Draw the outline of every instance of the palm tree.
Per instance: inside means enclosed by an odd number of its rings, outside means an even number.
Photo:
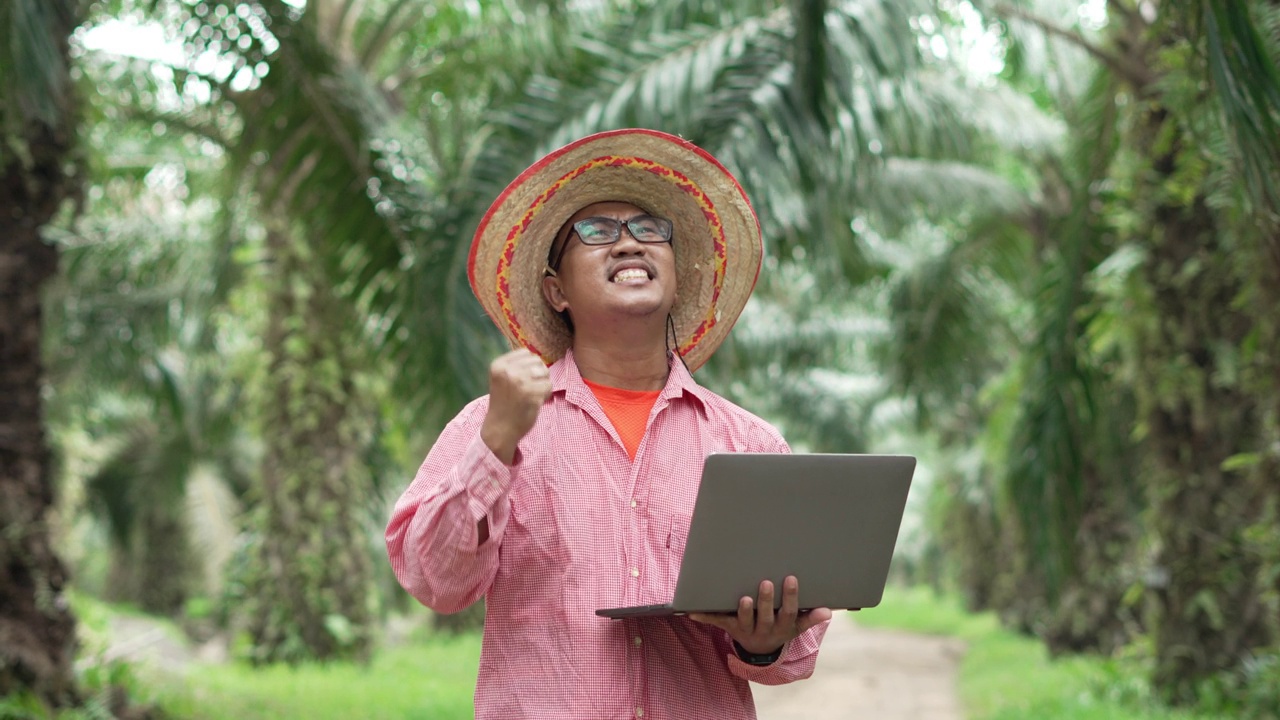
[[[28,693],[48,707],[68,706],[76,700],[72,670],[75,624],[64,593],[67,575],[51,545],[46,514],[53,500],[49,454],[42,413],[41,286],[57,269],[57,254],[41,237],[41,228],[61,209],[64,201],[75,194],[77,178],[65,169],[74,156],[75,103],[68,61],[68,36],[77,23],[80,3],[70,0],[21,0],[0,6],[0,130],[6,138],[0,153],[0,369],[0,498],[0,523],[6,530],[0,538],[0,684],[0,695]]]
[[[254,563],[242,581],[247,583],[246,625],[254,640],[253,660],[266,662],[345,657],[368,658],[371,639],[371,556],[365,547],[363,522],[372,499],[370,480],[360,461],[375,404],[356,387],[362,334],[353,316],[337,302],[325,266],[337,264],[329,245],[359,238],[355,225],[328,227],[306,241],[310,222],[323,212],[321,186],[342,196],[363,185],[371,175],[360,118],[348,93],[364,88],[343,84],[341,61],[321,41],[325,29],[364,30],[364,23],[327,25],[326,4],[314,3],[304,15],[281,3],[258,5],[238,25],[222,23],[239,7],[217,5],[203,23],[228,34],[239,28],[255,40],[237,59],[271,64],[271,71],[251,89],[217,88],[235,100],[245,130],[231,147],[232,172],[262,190],[259,201],[267,238],[260,248],[268,274],[256,279],[265,289],[267,313],[263,344],[268,367],[256,390],[256,416],[262,424],[265,448],[251,534]],[[372,250],[380,239],[394,241],[395,226],[378,216],[373,203],[335,200],[351,220],[379,227],[362,238]],[[253,163],[251,153],[263,152],[265,162]],[[213,36],[209,47],[216,47],[224,38]]]
[[[1265,45],[1254,29],[1250,11],[1265,12],[1265,3],[1201,2],[1191,11],[1170,10],[1152,23],[1142,39],[1156,74],[1166,85],[1134,88],[1137,96],[1151,99],[1135,118],[1129,143],[1142,162],[1133,197],[1150,230],[1132,233],[1145,255],[1140,271],[1154,322],[1135,329],[1137,382],[1152,464],[1148,480],[1160,550],[1156,561],[1166,580],[1155,588],[1155,683],[1174,701],[1193,702],[1201,683],[1221,672],[1241,670],[1254,650],[1280,645],[1280,626],[1268,598],[1280,589],[1273,562],[1252,546],[1251,535],[1274,524],[1276,498],[1274,444],[1279,438],[1267,416],[1276,406],[1277,385],[1227,376],[1258,331],[1274,336],[1277,299],[1273,293],[1260,292],[1260,312],[1240,309],[1237,299],[1273,279],[1239,267],[1241,253],[1263,268],[1268,264],[1280,191],[1275,161],[1280,155],[1280,78],[1275,69],[1278,47]],[[1154,58],[1176,45],[1189,62],[1196,62],[1187,47],[1204,47],[1203,72],[1213,77],[1218,97],[1205,98],[1190,78],[1178,81]],[[1242,221],[1217,208],[1214,185],[1238,164],[1245,168],[1254,210]],[[1191,155],[1208,117],[1223,112],[1226,127],[1208,126],[1209,136],[1236,133],[1238,147],[1208,167]],[[1273,376],[1280,363],[1273,359],[1248,359]],[[1274,455],[1268,462],[1242,463],[1232,460],[1259,454]]]
[[[1273,574],[1268,578],[1266,555],[1251,549],[1250,535],[1274,521],[1274,463],[1233,463],[1275,443],[1276,434],[1264,417],[1275,408],[1276,384],[1256,385],[1230,373],[1255,332],[1275,336],[1275,297],[1262,293],[1259,311],[1243,310],[1236,302],[1242,294],[1258,292],[1260,277],[1238,263],[1241,252],[1265,269],[1270,251],[1266,238],[1274,235],[1277,187],[1275,159],[1280,157],[1280,95],[1276,94],[1275,46],[1268,47],[1257,33],[1251,13],[1268,13],[1264,3],[1205,2],[1180,7],[1166,3],[1153,19],[1114,3],[1124,23],[1118,25],[1115,47],[1128,49],[1128,92],[1139,101],[1124,113],[1131,129],[1121,137],[1130,173],[1116,172],[1134,191],[1121,197],[1144,221],[1121,236],[1138,249],[1139,313],[1131,315],[1133,383],[1146,432],[1147,494],[1154,504],[1153,527],[1157,539],[1156,582],[1152,589],[1156,687],[1174,701],[1194,701],[1199,684],[1221,672],[1241,670],[1253,650],[1280,643],[1280,630],[1266,600],[1279,586]],[[1224,208],[1217,189],[1237,165],[1245,168],[1249,197],[1226,191],[1253,212],[1235,216]],[[1206,162],[1197,156],[1207,147],[1230,148]],[[1217,93],[1208,96],[1200,88],[1196,76],[1211,79]],[[1177,74],[1178,61],[1195,70],[1191,76]],[[1273,374],[1274,359],[1263,360],[1259,370]],[[1224,621],[1226,607],[1234,620]]]
[[[370,346],[401,365],[392,375],[414,413],[415,432],[430,434],[433,418],[443,418],[477,390],[480,364],[470,361],[468,347],[490,355],[497,337],[477,307],[464,308],[462,321],[438,310],[466,285],[439,269],[459,253],[452,245],[419,240],[442,200],[423,195],[421,187],[436,177],[435,167],[466,162],[465,144],[449,136],[471,127],[484,102],[471,75],[487,58],[502,57],[510,46],[470,27],[476,22],[464,8],[421,14],[421,3],[309,3],[306,13],[282,2],[142,5],[170,28],[185,27],[192,58],[207,50],[234,64],[231,73],[177,66],[168,85],[153,79],[167,73],[140,73],[131,115],[216,142],[230,160],[223,200],[229,217],[247,211],[262,216],[268,242],[258,245],[228,237],[216,267],[225,266],[234,242],[278,274],[248,273],[247,291],[271,309],[264,327],[269,372],[252,383],[255,413],[268,432],[257,526],[251,534],[260,563],[240,580],[250,580],[248,625],[259,642],[253,656],[260,660],[366,654],[368,646],[370,560],[364,525],[373,501],[366,452],[381,384],[355,371],[385,360],[352,352]],[[165,372],[162,357],[142,356],[111,366],[117,369],[160,368],[152,388],[145,377],[115,377],[188,422],[142,426],[93,484],[121,543],[134,543],[142,512],[177,520],[172,502],[136,502],[144,497],[173,500],[181,496],[181,467],[194,466],[191,452],[169,453],[168,479],[139,471],[155,465],[137,454],[140,448],[217,452],[217,439],[195,434],[202,406],[187,407],[180,389],[193,376]],[[406,133],[405,103],[425,106],[435,92],[411,83],[405,69],[426,68],[415,81],[467,91],[456,112],[431,114],[431,148]],[[420,56],[419,36],[462,50],[482,49],[483,56],[447,73],[433,73]],[[214,100],[164,107],[147,100],[169,92],[183,97],[201,83]],[[174,431],[169,442],[139,442],[160,430]],[[494,22],[519,25],[502,6]],[[222,281],[212,294],[215,305],[230,292]],[[207,322],[196,334],[204,343],[212,340]],[[104,359],[116,358],[121,347],[108,343]]]
[[[1018,499],[1011,517],[1031,531],[1035,556],[1068,569],[1131,563],[1128,579],[1103,577],[1109,598],[1145,575],[1156,649],[1155,682],[1163,694],[1177,701],[1193,701],[1197,684],[1224,671],[1240,671],[1252,652],[1278,642],[1274,613],[1264,609],[1276,586],[1272,553],[1255,540],[1275,517],[1273,444],[1276,382],[1248,377],[1275,378],[1275,361],[1250,353],[1257,338],[1276,338],[1274,282],[1277,133],[1280,105],[1273,59],[1276,52],[1255,30],[1275,14],[1265,3],[1108,3],[1112,21],[1096,39],[1032,10],[1051,3],[989,3],[1014,29],[1029,28],[1072,43],[1106,68],[1075,109],[1079,154],[1065,169],[1070,207],[1053,232],[1055,263],[1046,266],[1043,323],[1028,345],[1021,431],[1010,437],[1009,495]],[[1135,490],[1154,505],[1151,524],[1158,553],[1152,566],[1139,565],[1134,550],[1110,555],[1089,534],[1122,547],[1140,537],[1134,526]],[[1131,412],[1143,437],[1140,459],[1122,444],[1105,445],[1124,428],[1099,433],[1098,419],[1122,420]],[[1140,487],[1127,486],[1125,467],[1144,469]],[[1239,167],[1249,181],[1243,188],[1227,178]],[[1012,57],[1024,61],[1033,54],[1027,44]],[[1212,80],[1214,93],[1205,93],[1200,79]],[[1101,532],[1085,519],[1103,517]],[[1240,297],[1258,298],[1257,305],[1241,305]]]
[[[357,4],[309,2],[305,11],[282,2],[220,3],[162,8],[167,23],[190,33],[182,39],[197,51],[221,53],[232,65],[232,73],[195,73],[215,97],[236,109],[231,126],[198,118],[200,131],[223,142],[235,182],[254,191],[251,202],[265,227],[266,242],[255,249],[271,272],[264,276],[266,374],[256,386],[258,414],[267,441],[253,546],[257,562],[248,575],[248,627],[256,640],[254,659],[265,661],[368,654],[370,553],[364,547],[366,509],[372,502],[370,480],[361,458],[380,398],[369,395],[372,373],[361,375],[359,368],[386,367],[417,428],[429,430],[478,391],[483,364],[474,359],[492,355],[497,337],[474,302],[448,313],[466,284],[450,272],[464,252],[444,199],[426,193],[445,167],[467,162],[466,137],[456,137],[483,108],[485,84],[470,79],[478,63],[509,54],[512,33],[492,34],[493,25],[521,26],[507,5],[485,12],[489,32],[477,32],[467,10],[447,7],[428,14],[415,2]],[[429,142],[411,134],[409,114],[441,104],[441,89],[466,89],[455,111],[431,111]],[[431,71],[436,59],[420,57],[435,42],[464,58],[446,74]],[[191,115],[154,113],[178,126],[192,126]],[[508,57],[508,66],[527,68]]]
[[[228,358],[216,353],[218,310],[235,273],[229,258],[225,213],[209,194],[218,191],[218,163],[186,157],[183,133],[157,133],[151,121],[140,127],[126,118],[113,118],[113,108],[98,95],[86,98],[83,124],[89,188],[80,214],[48,229],[63,258],[57,280],[45,291],[48,314],[44,341],[51,389],[47,422],[56,437],[106,436],[109,452],[84,480],[89,509],[104,523],[112,540],[109,578],[101,592],[110,599],[134,602],[146,611],[175,615],[204,578],[200,570],[212,554],[195,550],[189,537],[192,530],[227,532],[220,512],[189,513],[189,480],[194,477],[221,477],[225,491],[242,495],[248,483],[241,458],[249,456],[233,414],[242,393],[228,378]],[[92,83],[130,78],[119,59],[87,55],[77,67]],[[58,449],[63,457],[79,453],[78,443],[64,441]]]

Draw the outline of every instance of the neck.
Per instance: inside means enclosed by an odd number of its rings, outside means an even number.
[[[669,370],[664,336],[660,333],[654,339],[609,332],[606,336],[592,335],[575,332],[573,344],[574,359],[583,378],[598,384],[621,389],[646,391],[659,390],[665,386]]]

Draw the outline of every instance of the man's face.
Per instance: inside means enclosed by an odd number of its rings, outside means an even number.
[[[664,320],[675,301],[676,281],[674,250],[671,243],[639,242],[625,224],[621,229],[619,239],[612,244],[586,245],[572,225],[584,219],[599,217],[625,221],[648,215],[643,210],[626,202],[601,202],[583,208],[572,216],[553,244],[550,259],[561,258],[555,276],[544,279],[544,295],[557,312],[568,310],[577,328],[589,322],[612,322],[623,316],[656,316]]]

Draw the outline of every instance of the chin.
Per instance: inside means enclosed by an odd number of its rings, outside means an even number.
[[[666,316],[672,307],[671,303],[651,301],[653,302],[639,302],[621,303],[610,308],[610,313],[631,318],[657,317],[665,321]]]

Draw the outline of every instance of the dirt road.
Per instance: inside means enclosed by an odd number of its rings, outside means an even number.
[[[778,687],[753,686],[760,720],[962,720],[963,716],[956,692],[956,671],[965,648],[962,641],[859,627],[845,614],[837,613],[825,637],[814,676],[807,680]]]

